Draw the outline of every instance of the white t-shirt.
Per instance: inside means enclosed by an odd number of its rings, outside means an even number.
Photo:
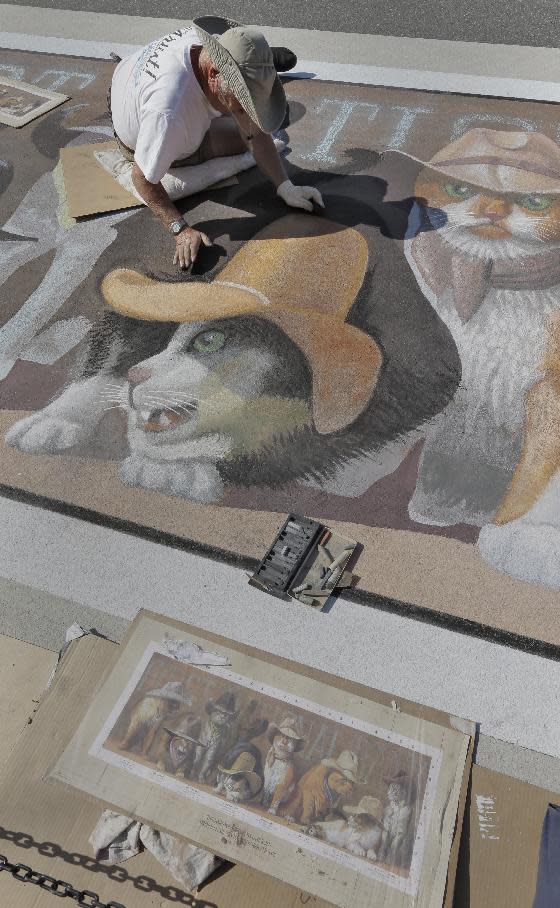
[[[172,162],[188,156],[197,150],[213,118],[222,115],[209,104],[195,75],[190,58],[190,48],[200,42],[194,29],[181,28],[159,40],[153,42],[120,62],[114,73],[111,88],[111,103],[113,122],[116,133],[124,144],[135,151],[135,160],[147,180],[157,184],[168,170]]]

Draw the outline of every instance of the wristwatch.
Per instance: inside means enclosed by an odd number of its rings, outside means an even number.
[[[170,229],[174,236],[176,236],[185,229],[188,225],[184,218],[180,218],[180,219],[171,223]]]

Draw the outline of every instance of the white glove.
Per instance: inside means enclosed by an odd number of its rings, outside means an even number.
[[[324,208],[324,204],[321,194],[315,187],[294,185],[291,180],[287,180],[277,188],[277,193],[289,207],[301,208],[308,211],[313,211],[313,202]]]

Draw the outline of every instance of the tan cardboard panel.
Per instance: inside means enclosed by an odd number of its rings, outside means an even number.
[[[468,807],[461,845],[454,908],[530,908],[533,902],[537,877],[540,841],[542,825],[549,803],[559,803],[559,795],[474,765],[473,768]]]
[[[138,855],[117,869],[96,864],[88,839],[102,809],[98,802],[80,794],[66,792],[61,786],[45,784],[42,780],[47,768],[70,738],[74,721],[82,712],[117,655],[119,646],[90,635],[76,642],[65,655],[52,689],[48,691],[31,725],[25,729],[0,777],[0,800],[2,804],[0,832],[0,852],[13,862],[24,863],[50,876],[67,881],[77,889],[95,891],[103,902],[117,900],[129,908],[161,908],[168,904],[185,904],[193,908],[256,908],[265,905],[269,908],[292,908],[307,901],[307,895],[238,865],[203,888],[198,897],[181,896],[181,889],[163,867],[149,854]],[[54,896],[14,880],[5,873],[0,875],[0,904],[18,908],[52,908]],[[327,903],[313,900],[316,908],[326,908]],[[39,848],[43,843],[51,843],[49,848]],[[20,834],[16,841],[11,840],[14,834]]]
[[[60,154],[68,207],[68,214],[74,218],[142,206],[141,202],[108,173],[95,158],[94,152],[115,147],[115,141],[69,147],[61,149]],[[238,184],[238,178],[234,176],[215,183],[212,190]]]
[[[75,218],[105,212],[140,206],[141,204],[133,195],[125,190],[96,160],[93,151],[115,147],[114,140],[93,145],[81,145],[61,149],[60,153],[67,198],[69,215]]]
[[[44,691],[57,657],[54,652],[5,636],[0,636],[0,727],[2,731],[0,738],[0,766],[4,763],[13,747],[19,734],[36,708]]]

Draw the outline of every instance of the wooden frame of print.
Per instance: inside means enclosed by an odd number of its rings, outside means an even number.
[[[344,908],[364,908],[378,901],[386,908],[441,908],[470,738],[457,730],[405,714],[348,691],[344,682],[320,680],[302,666],[301,673],[264,653],[228,642],[217,644],[215,636],[142,611],[132,626],[115,666],[98,692],[71,741],[48,776],[106,802],[114,808],[197,843],[227,859],[249,865]]]
[[[0,78],[0,123],[18,128],[23,126],[45,113],[61,104],[68,99],[67,95],[45,89],[33,84],[4,78]],[[17,99],[22,105],[20,115],[8,111],[3,105],[8,98]]]

